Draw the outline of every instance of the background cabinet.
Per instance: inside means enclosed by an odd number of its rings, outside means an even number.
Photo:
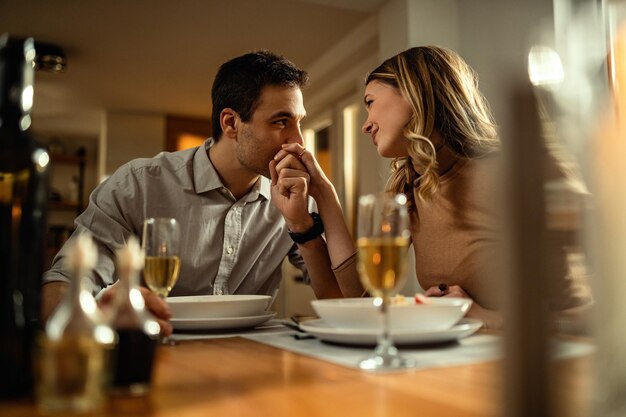
[[[37,137],[42,146],[47,148],[51,158],[51,174],[50,191],[48,203],[48,226],[46,248],[45,270],[49,267],[55,255],[74,230],[74,220],[84,209],[87,203],[87,197],[96,184],[96,164],[97,138],[88,137],[48,136],[39,134]]]
[[[73,175],[67,185],[67,189],[65,193],[53,190],[49,199],[49,210],[53,211],[60,210],[66,210],[73,211],[77,214],[82,213],[84,198],[85,172],[87,152],[85,148],[81,147],[72,155],[65,154],[51,155],[51,160],[53,167],[61,165],[72,167],[76,170],[76,175]]]

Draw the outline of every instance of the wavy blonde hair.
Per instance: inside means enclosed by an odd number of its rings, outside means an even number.
[[[478,89],[478,80],[475,72],[454,51],[434,46],[423,46],[409,49],[386,60],[366,77],[366,85],[375,80],[388,84],[398,89],[413,109],[413,115],[404,129],[404,135],[410,142],[408,150],[410,156],[394,159],[391,164],[392,173],[387,184],[387,190],[406,194],[413,206],[413,188],[417,188],[419,198],[424,201],[430,200],[439,188],[439,176],[437,170],[436,150],[430,138],[435,131],[441,135],[444,145],[450,148],[459,158],[477,158],[499,149],[500,144],[495,123],[487,102]]]

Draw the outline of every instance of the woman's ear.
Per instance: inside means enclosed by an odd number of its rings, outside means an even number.
[[[221,111],[220,116],[220,124],[222,131],[223,136],[234,138],[237,136],[238,128],[238,124],[237,122],[239,118],[238,113],[233,110],[229,108],[226,108]]]

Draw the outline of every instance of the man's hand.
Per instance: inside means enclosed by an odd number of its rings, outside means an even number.
[[[303,232],[309,229],[314,223],[308,213],[308,186],[310,177],[305,167],[298,157],[298,156],[288,152],[280,151],[274,159],[269,163],[269,167],[272,183],[271,190],[272,198],[272,202],[281,212],[290,230],[297,232]]]
[[[139,289],[144,299],[146,307],[152,314],[161,327],[161,336],[169,336],[172,332],[172,326],[169,320],[171,317],[171,311],[166,302],[148,289],[149,288],[141,287]],[[117,286],[113,285],[104,292],[98,301],[99,306],[104,309],[112,303],[115,297],[117,290]]]
[[[331,182],[326,176],[320,165],[310,152],[308,151],[302,146],[296,143],[284,144],[282,150],[277,153],[274,159],[277,161],[283,160],[287,155],[291,155],[300,162],[308,176],[308,192],[317,202],[317,198],[321,195],[323,189],[328,187],[333,188]]]

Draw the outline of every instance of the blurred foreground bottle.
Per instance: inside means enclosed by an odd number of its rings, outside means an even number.
[[[102,405],[110,379],[110,357],[116,341],[116,336],[112,329],[106,324],[91,293],[83,288],[82,282],[88,271],[95,266],[97,255],[95,246],[88,234],[84,233],[76,238],[67,260],[66,268],[71,272],[72,280],[64,299],[47,323],[44,335],[40,337],[38,361],[37,398],[38,406],[45,412],[85,412],[97,409]]]
[[[0,367],[2,374],[0,381],[0,398],[14,398],[33,393],[32,350],[39,320],[40,290],[43,258],[49,157],[45,150],[40,148],[28,132],[31,123],[30,112],[33,101],[33,62],[35,57],[34,40],[12,39],[7,35],[1,35],[0,40]]]
[[[119,281],[114,303],[115,310],[112,324],[118,335],[118,342],[116,352],[116,363],[113,374],[113,391],[117,393],[126,393],[134,395],[144,394],[149,391],[152,374],[155,352],[161,327],[145,308],[144,300],[138,286],[139,272],[144,266],[144,257],[136,239],[131,237],[126,246],[117,251],[117,268]]]

